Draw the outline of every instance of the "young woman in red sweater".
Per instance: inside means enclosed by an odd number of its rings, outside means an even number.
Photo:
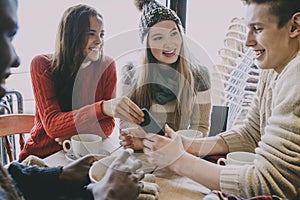
[[[116,92],[116,68],[114,60],[107,56],[103,55],[103,46],[104,28],[102,15],[93,8],[86,5],[76,5],[66,10],[62,17],[58,28],[56,49],[53,55],[40,55],[35,57],[31,63],[31,74],[32,82],[36,104],[35,124],[23,150],[19,156],[20,162],[30,155],[35,155],[42,158],[54,153],[62,149],[61,144],[63,140],[70,138],[73,134],[88,133],[97,134],[104,138],[108,137],[112,132],[115,125],[113,117],[137,123],[143,122],[143,112],[128,97],[115,98]]]

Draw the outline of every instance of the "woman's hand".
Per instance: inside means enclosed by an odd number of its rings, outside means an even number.
[[[139,124],[144,121],[144,114],[140,108],[132,101],[127,97],[122,97],[109,100],[103,102],[102,107],[102,111],[105,115],[113,117],[122,119],[123,120],[137,124]]]
[[[71,140],[69,139],[73,136],[72,135],[68,135],[68,136],[61,137],[53,139],[60,145],[62,145],[63,141],[66,140]]]
[[[160,136],[156,134],[149,134],[146,136],[148,137],[143,140],[144,148],[144,153],[148,156],[148,160],[152,163],[156,165],[161,168],[168,167],[172,169],[174,164],[182,155],[186,153],[182,143],[181,136],[177,135],[172,129],[170,129],[167,124],[165,127],[167,137],[163,136]]]
[[[141,128],[140,127],[138,128],[130,128],[121,130],[119,139],[121,140],[120,143],[124,148],[130,148],[136,150],[142,150],[144,146],[143,144],[143,140],[146,136],[146,135],[145,131]]]
[[[106,172],[105,176],[99,182],[87,185],[87,190],[90,190],[93,194],[95,200],[117,199],[128,200],[136,200],[141,191],[144,185],[139,181],[144,177],[144,173],[142,171],[138,172],[137,171],[142,165],[141,161],[135,160],[130,159],[129,163],[129,157],[131,153],[127,150],[121,153],[114,161],[110,166]]]

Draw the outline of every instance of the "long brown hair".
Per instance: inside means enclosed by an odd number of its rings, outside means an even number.
[[[56,47],[52,62],[53,69],[54,81],[57,97],[59,101],[62,111],[70,111],[72,108],[72,99],[73,85],[78,71],[81,65],[85,58],[83,51],[87,43],[88,37],[87,33],[90,28],[89,19],[93,16],[98,16],[103,19],[102,15],[93,8],[89,6],[80,4],[75,6],[68,8],[64,13],[59,24],[56,41]]]
[[[187,127],[181,127],[181,120],[185,121],[189,121],[192,110],[192,107],[195,96],[196,91],[194,85],[194,79],[192,71],[192,65],[187,57],[186,52],[185,43],[183,37],[183,42],[179,58],[174,64],[173,68],[176,69],[179,75],[178,84],[178,92],[176,95],[177,99],[175,108],[174,113],[174,121],[175,127],[171,127],[175,130],[178,130]],[[147,41],[146,45],[147,45],[144,58],[143,67],[138,68],[133,79],[134,83],[134,87],[132,89],[129,93],[130,98],[140,107],[150,108],[153,100],[154,96],[151,86],[152,80],[155,75],[152,70],[154,68],[149,65],[157,62],[157,61],[152,54]],[[178,27],[182,35],[182,28]]]

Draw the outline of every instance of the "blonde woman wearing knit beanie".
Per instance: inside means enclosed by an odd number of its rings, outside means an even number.
[[[187,129],[199,130],[206,137],[209,127],[211,107],[210,90],[211,85],[210,80],[210,76],[207,68],[197,63],[196,60],[192,60],[187,50],[182,25],[180,20],[174,11],[160,4],[154,0],[135,0],[135,4],[142,13],[139,26],[140,40],[145,47],[143,57],[139,64],[128,64],[123,69],[123,79],[124,85],[122,93],[126,95],[141,108],[147,108],[150,112],[157,120],[160,125],[169,124],[174,130]],[[145,134],[142,130],[122,120],[120,125],[121,131],[121,144],[125,147],[139,150],[143,149],[142,140]]]

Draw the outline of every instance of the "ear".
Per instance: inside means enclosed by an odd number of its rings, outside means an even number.
[[[296,12],[292,17],[292,29],[291,27],[290,37],[295,38],[299,36],[300,34],[300,12]]]

